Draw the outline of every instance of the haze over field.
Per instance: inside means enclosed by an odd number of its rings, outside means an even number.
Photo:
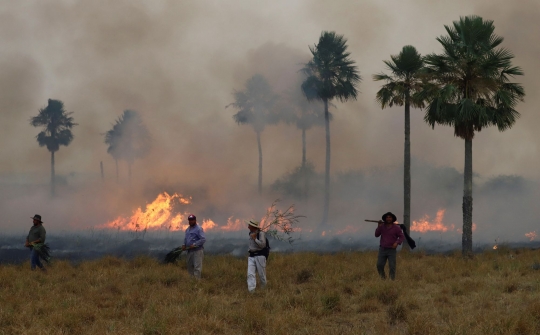
[[[265,76],[278,94],[289,91],[298,86],[298,72],[310,57],[308,46],[315,45],[322,30],[336,31],[347,38],[351,55],[362,75],[358,100],[335,104],[331,125],[332,147],[332,195],[329,212],[334,233],[365,219],[376,219],[388,209],[402,217],[403,108],[381,109],[374,97],[381,84],[371,80],[372,75],[386,70],[382,61],[399,52],[404,45],[413,44],[422,55],[442,50],[435,38],[445,33],[444,26],[466,15],[478,15],[495,22],[495,33],[505,38],[503,45],[515,54],[514,64],[522,67],[525,74],[520,79],[528,95],[516,108],[522,115],[513,128],[500,134],[494,127],[476,134],[473,146],[475,180],[473,220],[477,226],[473,241],[528,241],[524,234],[538,229],[540,177],[538,165],[540,116],[538,111],[540,82],[540,46],[536,40],[540,25],[540,2],[531,0],[513,2],[498,0],[436,2],[423,0],[395,1],[311,1],[233,2],[207,1],[35,1],[5,2],[0,5],[0,214],[0,230],[21,233],[30,228],[30,216],[39,212],[50,231],[86,229],[111,220],[153,200],[162,191],[194,197],[191,205],[184,208],[224,226],[229,217],[240,218],[260,217],[273,199],[282,198],[284,206],[296,201],[298,213],[305,215],[304,228],[315,226],[320,221],[321,186],[315,183],[312,197],[302,201],[271,188],[272,183],[301,164],[301,135],[294,125],[269,126],[261,135],[264,155],[263,197],[256,196],[258,154],[254,131],[250,127],[237,125],[231,117],[236,111],[225,107],[233,101],[233,91],[243,89],[245,82],[257,72]],[[423,122],[424,111],[413,109],[411,118],[412,156],[412,220],[420,221],[427,214],[433,219],[439,210],[445,209],[444,224],[455,227],[448,239],[460,239],[464,144],[448,126],[431,128]],[[127,183],[127,166],[120,164],[121,185],[115,183],[114,160],[107,153],[103,135],[126,108],[139,111],[152,137],[153,148],[148,157],[135,161],[131,186]],[[56,153],[56,171],[63,182],[55,199],[49,198],[50,153],[35,142],[37,131],[27,121],[46,105],[48,98],[62,100],[79,125],[73,129],[75,140]],[[307,156],[319,174],[324,171],[324,128],[316,127],[307,132]],[[359,223],[361,229],[348,232],[360,236],[371,236],[373,227]],[[106,183],[101,182],[99,164],[103,160]]]

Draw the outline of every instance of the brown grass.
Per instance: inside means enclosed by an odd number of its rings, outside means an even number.
[[[252,295],[246,291],[246,260],[227,256],[205,256],[202,281],[195,281],[187,275],[184,262],[174,265],[163,265],[154,259],[142,258],[127,261],[109,257],[76,265],[60,261],[53,264],[47,274],[30,271],[29,264],[0,266],[0,334],[298,334],[513,334],[540,334],[540,270],[533,268],[540,258],[540,250],[507,250],[500,252],[485,252],[470,260],[464,260],[458,255],[426,255],[420,252],[409,254],[399,253],[397,280],[393,282],[379,279],[375,270],[376,252],[319,255],[311,253],[272,254],[267,268],[269,283],[267,288]]]

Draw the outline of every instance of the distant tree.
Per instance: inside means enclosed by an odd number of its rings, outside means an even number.
[[[420,99],[418,94],[422,91],[424,81],[422,74],[424,64],[422,56],[418,53],[415,47],[408,45],[403,47],[399,54],[390,56],[391,61],[383,61],[392,74],[388,75],[383,73],[372,76],[375,81],[384,81],[385,83],[377,93],[376,98],[382,108],[391,107],[395,105],[405,107],[405,134],[404,157],[404,218],[403,223],[409,233],[410,228],[411,184],[411,165],[410,142],[410,107],[423,108],[425,103]],[[404,248],[409,247],[405,243]]]
[[[105,142],[108,146],[107,151],[115,160],[116,176],[116,180],[118,184],[119,181],[119,176],[118,161],[121,157],[119,150],[120,134],[120,129],[119,125],[117,121],[110,130],[105,133]]]
[[[121,116],[116,121],[112,128],[105,135],[105,143],[109,145],[107,151],[116,161],[121,160],[127,161],[128,167],[128,177],[131,182],[132,170],[132,166],[135,160],[143,157],[147,155],[151,148],[151,141],[149,133],[140,116],[136,111],[130,110],[125,110]],[[116,162],[117,170],[117,181],[118,179],[118,165]]]
[[[524,88],[519,84],[510,81],[513,77],[523,75],[521,68],[512,65],[513,54],[506,49],[497,47],[503,42],[503,38],[494,34],[495,27],[492,21],[476,16],[467,16],[453,22],[453,26],[444,26],[448,35],[436,39],[443,47],[443,53],[426,55],[425,61],[432,85],[425,89],[423,95],[430,98],[424,120],[433,127],[437,124],[454,127],[454,135],[465,140],[465,158],[463,204],[462,254],[469,257],[472,253],[472,211],[473,207],[472,196],[472,143],[475,133],[486,127],[495,126],[501,131],[511,128],[520,115],[515,108],[518,102],[523,100],[525,93]]]
[[[261,133],[267,125],[275,124],[280,121],[281,115],[274,109],[277,100],[277,96],[273,91],[270,85],[262,75],[258,74],[250,78],[246,83],[244,91],[236,91],[233,93],[234,97],[234,102],[228,105],[233,107],[239,111],[233,115],[234,120],[240,125],[244,124],[251,125],[256,134],[258,147],[259,157],[258,192],[260,195],[262,192],[262,166],[263,159],[261,141]]]
[[[354,65],[354,61],[349,58],[350,54],[347,50],[346,40],[342,35],[338,35],[334,32],[323,31],[317,44],[310,48],[313,58],[307,63],[303,69],[306,78],[301,87],[308,100],[321,100],[324,104],[326,139],[325,187],[323,214],[322,224],[327,224],[329,205],[330,189],[330,115],[328,109],[329,102],[334,99],[338,99],[341,101],[346,101],[350,99],[356,99],[358,92],[356,87],[361,80],[357,67]]]
[[[46,146],[51,155],[51,194],[55,196],[55,152],[59,150],[60,146],[68,146],[72,141],[74,137],[71,130],[76,124],[71,116],[74,113],[65,111],[63,102],[59,100],[48,99],[48,103],[47,107],[40,109],[38,115],[30,119],[30,124],[35,127],[43,127],[43,130],[36,137],[40,147]]]
[[[289,124],[295,124],[297,128],[301,131],[302,147],[302,155],[301,164],[290,177],[298,178],[294,182],[299,188],[295,193],[296,196],[300,196],[306,198],[308,194],[310,179],[315,176],[313,164],[307,162],[307,152],[306,135],[307,131],[316,126],[324,126],[325,122],[324,113],[324,106],[322,102],[318,100],[307,100],[301,89],[301,85],[297,85],[291,90],[282,96],[280,103],[279,109],[283,115],[282,120]],[[272,188],[276,189],[276,182]],[[330,113],[330,121],[333,115]]]
[[[283,120],[287,123],[294,123],[299,130],[301,130],[302,144],[302,155],[301,166],[306,167],[307,157],[306,132],[316,126],[325,126],[324,105],[320,100],[307,100],[299,85],[298,89],[294,89],[284,96],[282,98],[283,102],[280,106],[281,113],[283,114]],[[330,120],[332,119],[332,114],[329,112]]]

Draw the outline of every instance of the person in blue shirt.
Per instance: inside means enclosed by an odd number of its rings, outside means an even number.
[[[184,244],[182,246],[182,250],[187,250],[187,265],[188,273],[198,279],[202,278],[201,277],[203,257],[204,255],[203,251],[204,247],[203,246],[206,240],[203,228],[197,224],[196,216],[192,214],[188,216],[189,227],[188,227],[185,232]]]

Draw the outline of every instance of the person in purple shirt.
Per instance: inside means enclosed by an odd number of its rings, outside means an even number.
[[[391,279],[394,280],[396,272],[396,249],[404,240],[404,235],[400,227],[395,223],[397,219],[393,213],[389,212],[383,215],[381,220],[378,222],[378,226],[375,232],[375,237],[380,237],[380,244],[377,263],[377,270],[382,279],[386,279],[386,275],[384,270],[387,260],[389,264],[389,274]]]
[[[203,251],[204,247],[203,246],[206,240],[203,228],[197,224],[196,216],[192,214],[188,216],[189,227],[188,227],[185,232],[184,244],[182,246],[182,250],[187,250],[187,265],[188,273],[198,279],[202,278],[201,277],[203,257],[204,255]]]

